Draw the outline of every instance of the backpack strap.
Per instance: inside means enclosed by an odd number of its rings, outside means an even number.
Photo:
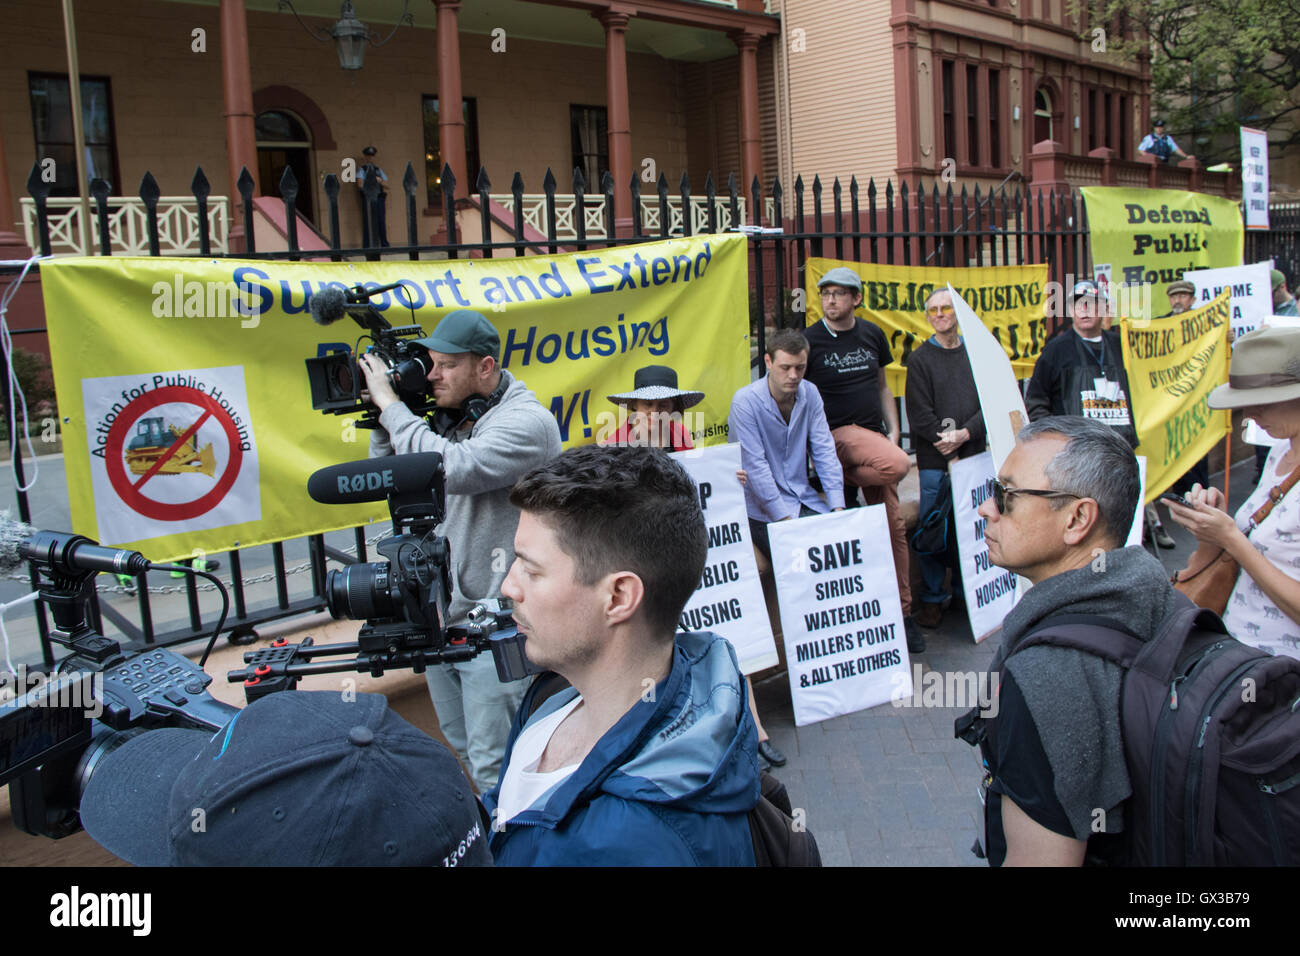
[[[1021,640],[1007,657],[1033,646],[1046,645],[1076,649],[1115,663],[1126,669],[1130,668],[1141,654],[1145,643],[1123,623],[1102,616],[1081,614],[1057,614],[1045,619],[1038,628]]]
[[[528,710],[523,722],[526,723],[546,700],[563,690],[571,686],[569,682],[559,674],[552,672],[546,672],[539,675],[529,689],[530,700]]]

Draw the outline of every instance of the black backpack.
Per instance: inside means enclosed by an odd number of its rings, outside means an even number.
[[[1271,655],[1233,639],[1217,615],[1182,601],[1154,639],[1145,643],[1114,620],[1082,615],[1057,615],[1019,643],[1013,652],[1043,644],[1080,649],[1125,668],[1120,703],[1124,749],[1133,793],[1125,808],[1127,863],[1145,866],[1216,866],[1295,865],[1300,862],[1300,659]],[[991,729],[976,709],[957,722],[968,742]]]
[[[775,777],[763,770],[760,779],[760,797],[756,806],[747,814],[757,867],[821,867],[822,863],[816,842],[811,832],[793,817],[793,812],[786,789]],[[544,701],[556,693],[571,685],[558,674],[547,672],[536,678],[537,687],[528,714],[529,719]]]

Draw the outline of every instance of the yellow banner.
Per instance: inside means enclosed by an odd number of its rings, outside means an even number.
[[[1005,349],[1017,378],[1027,378],[1050,333],[1050,324],[1044,317],[1045,288],[1047,283],[1047,265],[1001,266],[975,268],[947,268],[870,264],[811,257],[806,264],[807,326],[822,319],[817,283],[830,269],[843,266],[854,270],[863,280],[863,301],[855,314],[880,326],[889,344],[893,360],[886,369],[887,381],[895,396],[904,395],[907,356],[934,333],[923,311],[926,298],[934,289],[953,285]]]
[[[387,517],[386,504],[335,506],[314,504],[306,495],[305,480],[318,468],[366,457],[369,431],[355,427],[355,416],[328,416],[312,409],[304,359],[357,346],[364,332],[348,317],[326,327],[313,323],[308,298],[324,287],[403,283],[404,292],[382,292],[369,300],[393,327],[420,325],[426,334],[453,308],[477,308],[496,326],[502,340],[502,362],[556,416],[566,447],[595,441],[618,428],[617,408],[605,396],[631,390],[635,369],[652,364],[675,367],[681,388],[705,391],[706,399],[687,413],[697,446],[726,442],[730,397],[749,380],[747,250],[744,236],[705,236],[563,255],[453,261],[336,263],[100,257],[43,262],[42,285],[60,411],[73,530],[108,544],[134,547],[158,561],[344,528]]]
[[[1226,290],[1207,306],[1147,322],[1124,323],[1122,329],[1123,358],[1130,385],[1130,401],[1140,442],[1136,453],[1147,457],[1146,502],[1152,501],[1182,476],[1229,431],[1229,412],[1210,410],[1205,400],[1211,389],[1227,381],[1228,349],[1226,334],[1230,320],[1230,291]]]
[[[1238,201],[1195,192],[1107,187],[1085,187],[1080,190],[1086,202],[1094,275],[1120,314],[1133,316],[1158,315],[1167,311],[1165,285],[1182,278],[1185,271],[1243,265],[1244,232]]]

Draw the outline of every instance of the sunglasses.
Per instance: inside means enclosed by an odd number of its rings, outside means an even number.
[[[943,306],[936,306],[927,308],[927,313],[931,315],[943,315],[950,316],[955,313],[954,307],[950,305]]]
[[[1046,498],[1061,497],[1067,497],[1079,499],[1085,497],[1076,494],[1049,490],[1027,489],[1018,488],[1008,489],[998,479],[993,480],[993,500],[999,515],[1005,515],[1009,512],[1008,499],[1015,495],[1023,494]]]

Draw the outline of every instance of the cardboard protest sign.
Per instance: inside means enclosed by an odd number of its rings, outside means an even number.
[[[1267,230],[1269,226],[1268,198],[1269,194],[1269,148],[1267,131],[1244,127],[1240,128],[1243,199],[1245,209],[1245,225],[1248,230]]]
[[[1010,361],[999,342],[988,330],[981,319],[953,287],[949,286],[960,329],[966,348],[984,417],[988,446],[992,453],[995,473],[1014,446],[1016,432],[1029,421],[1022,394]]]
[[[774,523],[768,526],[796,725],[800,726],[874,706],[896,697],[911,696],[912,688],[901,606],[897,589],[885,507],[879,505]]]
[[[1226,288],[1230,294],[1230,323],[1234,336],[1238,337],[1255,330],[1272,315],[1273,309],[1271,286],[1271,261],[1226,268],[1189,271],[1182,277],[1196,286],[1193,303],[1194,308],[1210,304]]]
[[[949,469],[954,508],[953,512],[961,566],[960,577],[972,634],[977,643],[999,628],[1018,600],[1017,575],[992,564],[984,537],[986,521],[977,512],[978,507],[993,495],[993,481],[996,476],[992,453],[987,451],[982,454],[950,462]]]
[[[748,674],[777,665],[778,657],[758,574],[746,512],[744,494],[735,472],[740,468],[740,447],[736,443],[672,454],[692,476],[698,487],[708,533],[709,549],[701,581],[681,614],[680,627],[683,631],[709,630],[727,639],[735,649],[742,673]]]

